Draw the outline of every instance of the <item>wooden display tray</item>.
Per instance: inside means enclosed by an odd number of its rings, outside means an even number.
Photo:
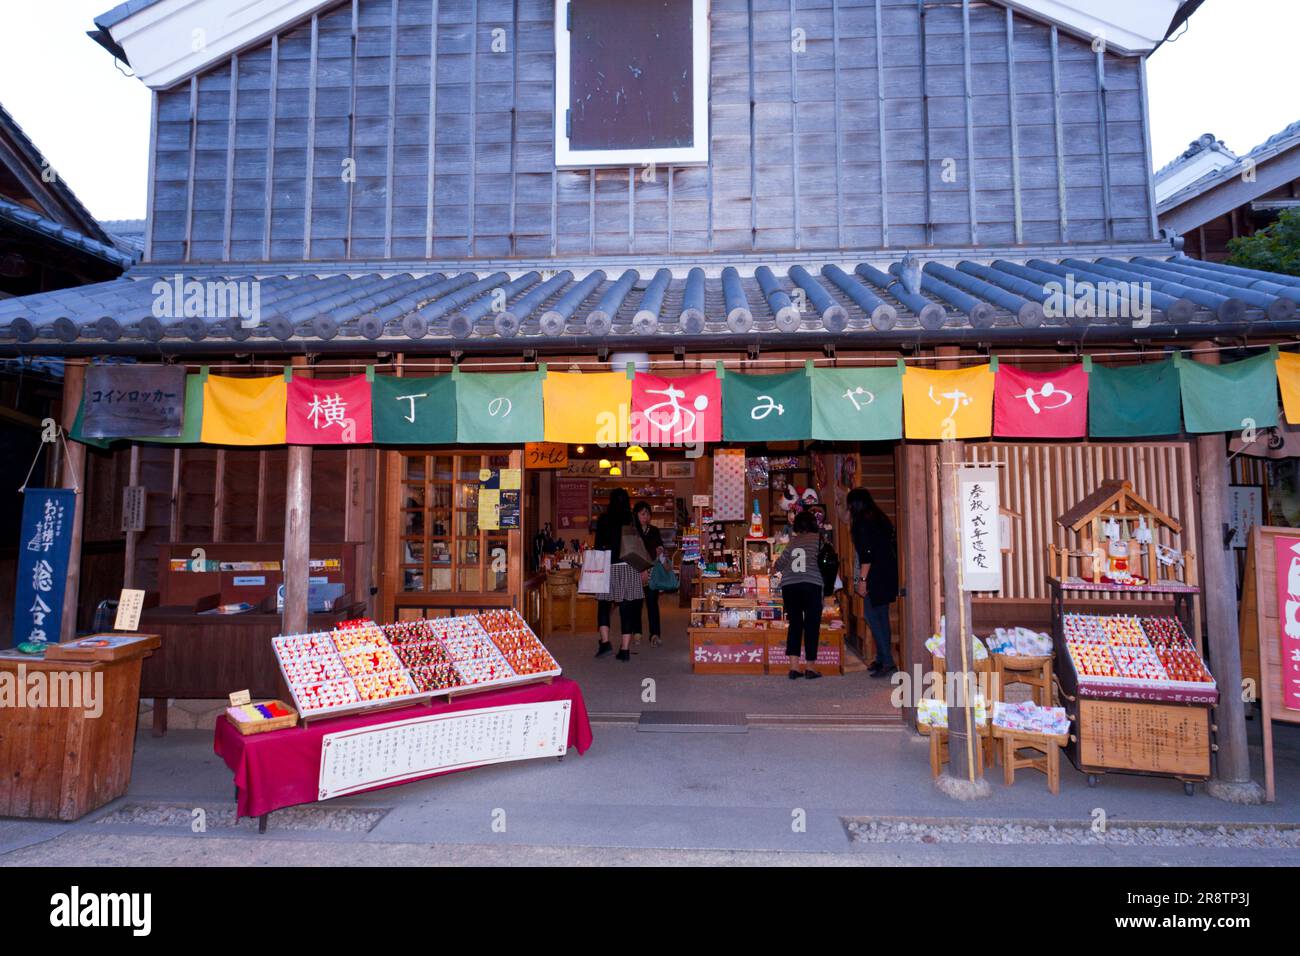
[[[45,649],[44,659],[50,661],[93,662],[112,662],[140,655],[158,648],[161,642],[160,636],[156,634],[124,633],[104,633],[91,635],[60,644],[52,644]]]

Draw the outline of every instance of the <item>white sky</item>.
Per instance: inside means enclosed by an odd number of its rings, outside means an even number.
[[[118,72],[110,55],[84,35],[96,15],[114,7],[116,0],[0,0],[0,100],[94,215],[104,219],[144,218],[146,199],[149,97],[143,84]],[[1300,0],[1208,0],[1174,44],[1167,44],[1150,60],[1149,71],[1155,165],[1163,166],[1202,133],[1212,132],[1238,153],[1245,152],[1300,117],[1300,83],[1296,71],[1296,39],[1300,34]]]

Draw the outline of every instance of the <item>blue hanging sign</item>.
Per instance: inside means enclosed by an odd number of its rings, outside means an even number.
[[[13,643],[36,642],[58,643],[60,637],[63,606],[77,493],[72,489],[44,489],[26,488],[18,552],[18,574],[14,612]]]

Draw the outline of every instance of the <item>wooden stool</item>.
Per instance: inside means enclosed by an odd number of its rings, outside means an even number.
[[[1006,703],[1005,687],[1017,683],[1030,685],[1033,702],[1044,707],[1054,706],[1053,656],[1019,656],[995,654],[993,658],[997,681],[996,699]]]
[[[932,777],[936,778],[941,774],[942,765],[950,761],[948,728],[939,727],[928,727],[930,754],[930,762]],[[977,765],[980,769],[980,776],[983,776],[983,767],[992,766],[995,750],[989,739],[989,725],[987,721],[979,726],[977,740],[979,751]]]
[[[1005,784],[1013,786],[1015,769],[1032,768],[1047,774],[1049,791],[1054,795],[1059,795],[1060,779],[1060,750],[1069,740],[1068,734],[1054,735],[1012,730],[994,726],[992,730],[993,737],[1002,740],[1002,757]],[[1032,750],[1037,756],[1019,757],[1017,751],[1024,749]]]
[[[554,571],[548,573],[544,591],[545,597],[545,606],[543,611],[544,639],[553,633],[559,631],[577,632],[576,621],[576,609],[577,587],[576,574],[572,571]],[[557,626],[553,620],[556,602],[568,603],[568,625]]]

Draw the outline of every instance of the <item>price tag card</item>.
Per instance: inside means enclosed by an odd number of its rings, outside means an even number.
[[[251,703],[251,698],[250,691],[246,689],[240,691],[234,692],[229,695],[230,705],[236,707],[247,705]]]
[[[135,589],[121,589],[114,629],[121,631],[137,631],[146,591]]]

